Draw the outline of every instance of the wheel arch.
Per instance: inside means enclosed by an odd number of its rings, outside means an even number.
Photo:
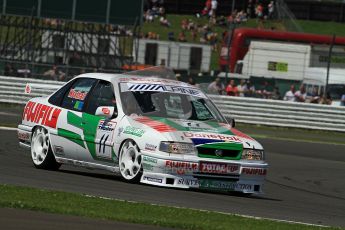
[[[56,157],[55,153],[55,149],[52,146],[52,142],[51,137],[50,130],[48,129],[44,126],[37,124],[38,125],[34,125],[31,130],[31,137],[30,142],[32,141],[32,137],[34,132],[37,128],[41,127],[47,131],[49,139],[50,146],[49,146],[51,149],[54,156],[55,157]]]
[[[52,148],[51,135],[50,130],[45,127],[41,125],[34,125],[31,130],[32,135],[31,136],[31,155],[33,154],[32,151],[32,143],[33,143],[32,139],[34,135],[34,134],[38,128],[42,128],[41,129],[48,137],[49,144],[48,147],[45,159],[44,158],[40,164],[35,163],[33,156],[31,156],[35,167],[40,169],[57,170],[61,165],[60,163],[56,162],[54,150],[53,146]],[[44,130],[46,130],[46,134],[45,132]]]
[[[118,153],[120,154],[120,152],[124,143],[129,140],[135,143],[138,148],[139,152],[141,152],[140,146],[138,144],[134,139],[130,138],[125,138],[121,143],[119,147],[119,149]]]
[[[143,169],[141,163],[140,164],[140,168],[137,169],[139,170],[135,173],[134,177],[130,178],[125,178],[127,177],[123,175],[121,171],[121,160],[122,156],[121,155],[122,149],[125,143],[129,141],[133,143],[132,144],[136,146],[137,148],[138,155],[139,155],[141,159],[140,162],[142,162],[142,155],[140,147],[139,147],[137,142],[134,139],[130,138],[125,138],[121,143],[119,149],[119,154],[118,152],[120,174],[121,174],[122,178],[131,183],[136,183],[140,182],[141,178],[143,174]]]

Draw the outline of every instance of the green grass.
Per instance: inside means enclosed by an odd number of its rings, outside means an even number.
[[[212,229],[278,229],[283,230],[300,229],[322,229],[324,228],[297,224],[293,224],[267,220],[261,220],[214,212],[154,205],[132,202],[97,198],[73,193],[51,191],[39,189],[6,185],[0,185],[0,207],[5,207],[26,209],[38,211],[87,217],[101,219],[113,220],[117,221],[152,225],[185,229],[211,230]],[[328,228],[332,230],[337,228]]]
[[[345,36],[345,25],[344,23],[330,22],[310,21],[306,20],[299,20],[297,21],[302,28],[305,33],[321,34],[326,35],[331,35],[335,34],[337,36]]]
[[[206,25],[208,22],[207,18],[197,18],[192,15],[167,15],[168,22],[171,22],[171,27],[168,28],[160,25],[158,17],[153,23],[145,23],[142,27],[142,32],[145,34],[149,32],[153,32],[160,35],[160,40],[168,40],[168,33],[173,31],[176,39],[181,31],[181,21],[184,19],[191,19],[197,24]],[[303,20],[296,20],[305,33],[309,33],[330,35],[345,36],[345,23],[328,22],[324,22]],[[255,28],[260,27],[264,28],[269,29],[273,27],[277,30],[286,30],[286,23],[276,20],[266,21],[262,24],[259,25],[256,19],[251,19],[246,22],[237,26],[240,27]],[[210,66],[211,70],[218,70],[218,60],[220,48],[218,51],[212,51],[211,64]],[[213,28],[213,32],[217,33],[218,37],[219,45],[221,44],[221,35],[228,28],[224,27],[215,26]],[[196,43],[200,43],[199,41],[200,37],[197,38],[196,41],[192,41],[191,33],[188,31],[186,31],[186,37],[188,42]]]

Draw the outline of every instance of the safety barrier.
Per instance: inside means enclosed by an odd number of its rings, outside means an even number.
[[[64,82],[59,82],[55,81],[43,80],[26,78],[10,77],[6,77],[0,76],[0,102],[6,103],[21,104],[25,104],[30,99],[34,97],[45,96],[49,95],[64,84]]]
[[[272,100],[252,98],[232,97],[230,96],[208,95],[226,117],[230,117],[235,118],[236,122],[242,123],[266,125],[272,126],[300,128],[322,130],[336,131],[345,132],[345,108],[343,107],[326,105],[310,104]],[[30,98],[40,96],[46,96],[52,93],[63,84],[63,82],[11,77],[4,77],[0,76],[0,102],[6,103],[25,104]]]
[[[322,130],[336,131],[345,132],[345,108],[338,106],[311,104],[274,100],[251,98],[232,97],[228,96],[208,95],[226,117],[233,117],[237,122],[251,124],[257,124],[275,126],[300,128]]]

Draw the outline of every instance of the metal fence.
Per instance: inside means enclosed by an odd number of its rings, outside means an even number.
[[[50,94],[62,85],[64,82],[51,81],[47,80],[42,80],[26,78],[6,77],[0,76],[0,102],[5,103],[21,104],[25,104],[28,100],[34,97],[46,96]],[[31,93],[25,92],[28,90],[27,85],[30,89]]]
[[[288,127],[345,132],[345,108],[337,106],[309,104],[263,99],[237,97],[214,95],[209,95],[210,97],[225,116],[235,118],[236,122],[242,123],[286,127]],[[0,102],[4,103],[21,104],[25,104],[31,97],[44,96],[48,95],[65,83],[53,81],[0,76]],[[31,89],[31,93],[25,93]]]
[[[320,130],[324,130],[345,132],[345,109],[339,106],[335,106],[303,103],[253,98],[233,97],[227,96],[209,95],[210,97],[221,111],[226,117],[233,117],[236,121],[241,123],[256,124],[284,127],[289,127]]]

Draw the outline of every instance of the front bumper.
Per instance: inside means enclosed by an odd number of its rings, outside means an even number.
[[[143,183],[159,186],[181,188],[187,189],[191,188],[222,191],[234,191],[246,193],[254,193],[258,194],[262,193],[262,189],[267,172],[268,164],[263,162],[259,163],[247,162],[243,161],[202,158],[197,157],[193,160],[173,160],[166,158],[168,157],[161,158],[144,154],[142,160],[143,170],[143,174],[140,181]]]
[[[30,148],[32,129],[32,127],[20,124],[19,126],[18,124],[17,132],[19,143],[20,146],[24,148]]]

